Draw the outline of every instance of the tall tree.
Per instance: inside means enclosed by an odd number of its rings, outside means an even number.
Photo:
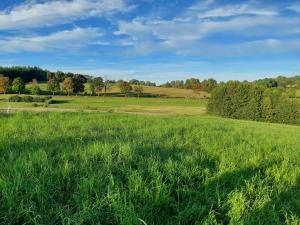
[[[134,87],[134,92],[138,95],[138,99],[140,96],[140,94],[141,96],[144,90],[143,86],[141,85],[137,85],[135,86]]]
[[[96,92],[98,96],[100,96],[100,92],[101,93],[104,86],[103,79],[100,77],[98,77],[94,79],[95,91]]]
[[[210,93],[217,85],[218,84],[217,81],[211,78],[207,80],[203,80],[202,82],[203,90]]]
[[[10,88],[10,81],[8,77],[6,77],[0,76],[0,93],[6,94],[9,90]]]
[[[83,92],[84,90],[84,86],[85,88],[84,84],[88,81],[87,80],[83,75],[77,74],[73,76],[70,75],[71,78],[72,76],[73,86],[73,92],[78,93]]]
[[[100,92],[101,93],[104,86],[103,78],[101,77],[97,77],[93,79],[90,79],[88,83],[90,91],[91,91],[91,94],[94,94],[96,92],[98,96],[100,96]]]
[[[18,77],[14,79],[12,83],[12,87],[13,91],[15,91],[19,93],[19,94],[25,90],[25,84],[23,80],[19,77]]]
[[[52,92],[52,93],[54,96],[56,91],[59,91],[60,88],[59,81],[56,77],[52,77],[54,78],[49,79],[47,83],[47,90]]]
[[[66,77],[63,82],[63,88],[66,92],[68,95],[69,96],[72,92],[73,94],[74,86],[73,79],[70,77]]]
[[[104,84],[104,97],[105,97],[107,92],[111,87],[111,81],[107,79],[105,79]]]

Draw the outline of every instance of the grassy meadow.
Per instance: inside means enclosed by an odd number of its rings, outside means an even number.
[[[0,161],[0,224],[165,224],[295,224],[300,224],[300,127],[293,126],[235,120],[206,116],[171,116],[167,117],[157,116],[108,113],[23,113],[0,114]]]
[[[300,89],[297,89],[296,94],[297,98],[300,98]]]
[[[53,96],[53,103],[47,106],[48,110],[55,109],[59,109],[60,111],[64,111],[64,109],[71,109],[75,111],[83,111],[87,110],[92,111],[117,112],[142,113],[147,114],[177,115],[187,114],[188,115],[200,115],[206,112],[207,99],[196,99],[174,98],[135,98],[131,97],[123,98],[125,97],[81,96]],[[37,111],[45,110],[43,106],[44,104],[35,104],[31,103],[19,102],[16,103],[8,102],[8,97],[11,95],[0,95],[0,108],[18,108],[22,110]]]

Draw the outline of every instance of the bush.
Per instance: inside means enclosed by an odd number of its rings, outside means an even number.
[[[52,99],[50,99],[46,101],[48,104],[53,104],[54,102],[54,100]]]
[[[22,99],[23,102],[33,102],[33,97],[31,96],[24,96]]]
[[[21,102],[22,100],[23,99],[19,96],[10,96],[8,100],[10,102]]]
[[[25,96],[21,97],[16,95],[17,96],[10,96],[8,100],[10,102],[32,102],[43,103],[47,102],[47,104],[51,104],[52,102],[52,97],[50,96],[43,97],[39,97],[35,96],[36,97],[29,96]]]
[[[41,97],[33,97],[33,102],[45,102],[45,99]]]

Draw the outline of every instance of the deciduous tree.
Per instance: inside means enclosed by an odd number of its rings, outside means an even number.
[[[134,91],[138,96],[139,98],[141,94],[142,96],[144,89],[142,85],[137,85],[135,86],[134,87]]]
[[[132,92],[132,87],[129,82],[123,81],[121,82],[119,82],[119,86],[121,93],[125,94],[126,97],[131,90]]]
[[[202,82],[203,90],[210,93],[217,85],[217,81],[211,78],[207,80],[203,80]]]
[[[38,84],[38,81],[35,79],[33,79],[31,83],[31,94],[34,95],[39,95],[41,92],[41,90]]]
[[[55,77],[54,77],[50,79],[49,79],[47,83],[47,90],[52,92],[53,95],[55,95],[55,92],[60,90],[59,80]]]
[[[63,82],[63,88],[66,92],[69,96],[72,92],[73,93],[74,86],[73,79],[70,77],[66,77]]]
[[[0,76],[0,93],[6,94],[9,90],[10,88],[10,81],[8,77],[6,77]]]
[[[23,80],[19,77],[18,77],[14,79],[12,83],[12,87],[13,91],[15,91],[19,93],[20,95],[25,89],[25,84]]]

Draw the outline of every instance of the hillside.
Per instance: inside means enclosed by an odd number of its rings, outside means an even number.
[[[146,96],[159,97],[181,98],[191,98],[200,99],[207,98],[211,95],[210,94],[204,91],[199,92],[199,93],[194,91],[190,89],[169,88],[161,87],[147,86],[143,86],[143,92]],[[118,95],[120,94],[120,90],[116,85],[112,85],[107,91],[108,94],[115,95],[113,94]],[[39,87],[46,92],[47,88],[47,84],[45,83],[39,83]],[[85,92],[87,93],[91,92],[88,89],[88,84],[86,84],[85,87]],[[27,84],[25,88],[30,89],[31,88],[31,84]],[[102,93],[103,95],[103,90]]]
[[[202,91],[200,93],[196,93],[195,91],[188,89],[171,88],[159,87],[147,86],[143,86],[144,92],[146,94],[148,94],[154,96],[164,97],[181,98],[193,98],[197,99],[201,98],[207,98],[211,95],[209,93]],[[117,93],[119,92],[119,88],[115,86],[113,86],[109,91],[108,89],[108,93]]]

